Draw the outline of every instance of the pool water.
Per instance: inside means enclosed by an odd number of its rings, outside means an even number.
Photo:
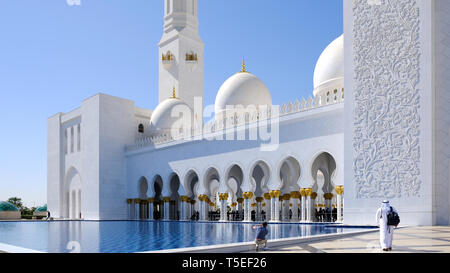
[[[0,222],[0,243],[7,244],[40,251],[57,253],[68,252],[103,253],[123,253],[149,251],[212,245],[253,241],[257,232],[251,228],[255,223],[214,223],[155,221],[67,221],[37,222]],[[335,226],[331,227],[321,224],[269,224],[269,240],[294,237],[303,237],[322,234],[330,234],[352,232],[364,229],[353,228],[349,229]]]

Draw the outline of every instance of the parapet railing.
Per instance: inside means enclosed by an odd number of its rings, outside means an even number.
[[[330,105],[342,103],[344,100],[344,89],[328,92],[321,96],[317,96],[313,98],[309,95],[308,99],[303,98],[299,101],[298,99],[292,102],[278,106],[272,106],[266,110],[245,112],[239,114],[235,113],[231,113],[231,115],[219,120],[212,119],[212,120],[204,124],[204,129],[198,128],[193,128],[186,130],[181,133],[176,135],[166,134],[138,138],[134,144],[128,145],[126,147],[126,151],[132,151],[144,148],[150,146],[160,145],[180,140],[199,139],[205,134],[217,132],[238,126],[246,125],[261,121],[267,120],[272,118],[285,116],[299,112],[303,112]]]

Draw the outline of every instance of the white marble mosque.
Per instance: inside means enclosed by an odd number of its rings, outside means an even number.
[[[311,97],[294,99],[282,105],[272,105],[273,95],[261,79],[249,72],[252,64],[237,63],[236,71],[216,71],[225,75],[237,72],[226,80],[217,93],[215,106],[203,106],[204,82],[204,45],[198,31],[197,0],[165,0],[163,36],[159,42],[159,105],[153,110],[140,108],[132,101],[99,93],[84,100],[79,108],[48,118],[48,209],[54,218],[97,220],[189,220],[198,213],[199,220],[210,221],[210,212],[221,212],[216,220],[308,222],[318,221],[317,209],[335,210],[336,221],[348,224],[373,224],[375,212],[383,199],[389,199],[402,216],[402,224],[419,225],[448,225],[450,216],[449,194],[450,159],[450,32],[450,0],[364,0],[344,1],[344,34],[333,41],[324,49],[315,67]]]

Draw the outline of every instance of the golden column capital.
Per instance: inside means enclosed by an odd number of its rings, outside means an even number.
[[[281,191],[279,190],[274,191],[276,190],[272,191],[270,191],[270,194],[272,198],[279,198],[281,194]]]
[[[236,201],[235,203],[233,203],[232,202],[231,207],[236,207],[237,205]]]
[[[256,207],[258,205],[255,203],[253,203],[252,202],[251,207]]]
[[[196,200],[191,199],[190,202],[193,206],[194,204],[195,206]]]
[[[270,193],[266,193],[265,192],[264,197],[266,200],[270,200],[271,198],[271,197]]]
[[[147,199],[148,203],[154,203],[155,201],[155,199],[153,198],[149,198]]]
[[[183,202],[189,202],[189,197],[187,196],[180,196],[180,200]]]
[[[227,194],[229,193],[222,193],[220,194],[219,195],[219,199],[220,201],[227,200],[228,200],[229,195]]]
[[[209,199],[207,195],[202,194],[198,196],[198,200],[201,201],[207,201],[207,199]]]
[[[130,204],[134,201],[132,199],[128,199],[126,200],[127,204]]]
[[[311,196],[311,195],[313,192],[312,188],[306,188],[305,190],[306,196]]]
[[[306,196],[306,190],[307,189],[303,188],[301,189],[300,190],[300,195],[302,196]]]
[[[241,203],[245,200],[242,198],[237,198],[237,202],[239,203]]]
[[[315,193],[314,191],[311,195],[311,199],[316,199],[317,195],[316,191]]]
[[[140,199],[136,198],[135,200],[134,198],[134,203],[140,204],[138,203],[140,203]]]
[[[342,195],[344,192],[344,186],[337,186],[335,189],[335,190],[338,195]]]
[[[255,201],[256,200],[258,202],[263,202],[264,200],[264,198],[262,197],[256,197]]]
[[[300,199],[301,197],[301,193],[298,191],[292,191],[294,192],[290,192],[292,193],[290,194],[292,198],[296,199]]]
[[[243,195],[244,199],[251,199],[253,196],[253,192],[244,192]]]
[[[331,200],[332,199],[334,195],[331,193],[326,193],[325,195],[324,193],[324,198],[327,200]]]
[[[266,203],[262,203],[262,207],[265,207],[266,205]]]
[[[162,201],[167,203],[171,201],[171,198],[169,197],[164,197],[163,196]]]
[[[282,200],[287,201],[289,201],[291,197],[291,195],[289,194],[285,194],[282,196]]]

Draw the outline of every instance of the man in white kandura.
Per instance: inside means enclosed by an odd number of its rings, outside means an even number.
[[[380,208],[377,210],[376,217],[377,224],[380,229],[380,244],[383,250],[383,251],[387,251],[392,250],[392,246],[394,227],[396,227],[396,225],[389,225],[388,222],[388,215],[391,211],[396,213],[397,215],[397,210],[396,212],[395,208],[391,207],[389,201],[385,200],[382,204]]]

